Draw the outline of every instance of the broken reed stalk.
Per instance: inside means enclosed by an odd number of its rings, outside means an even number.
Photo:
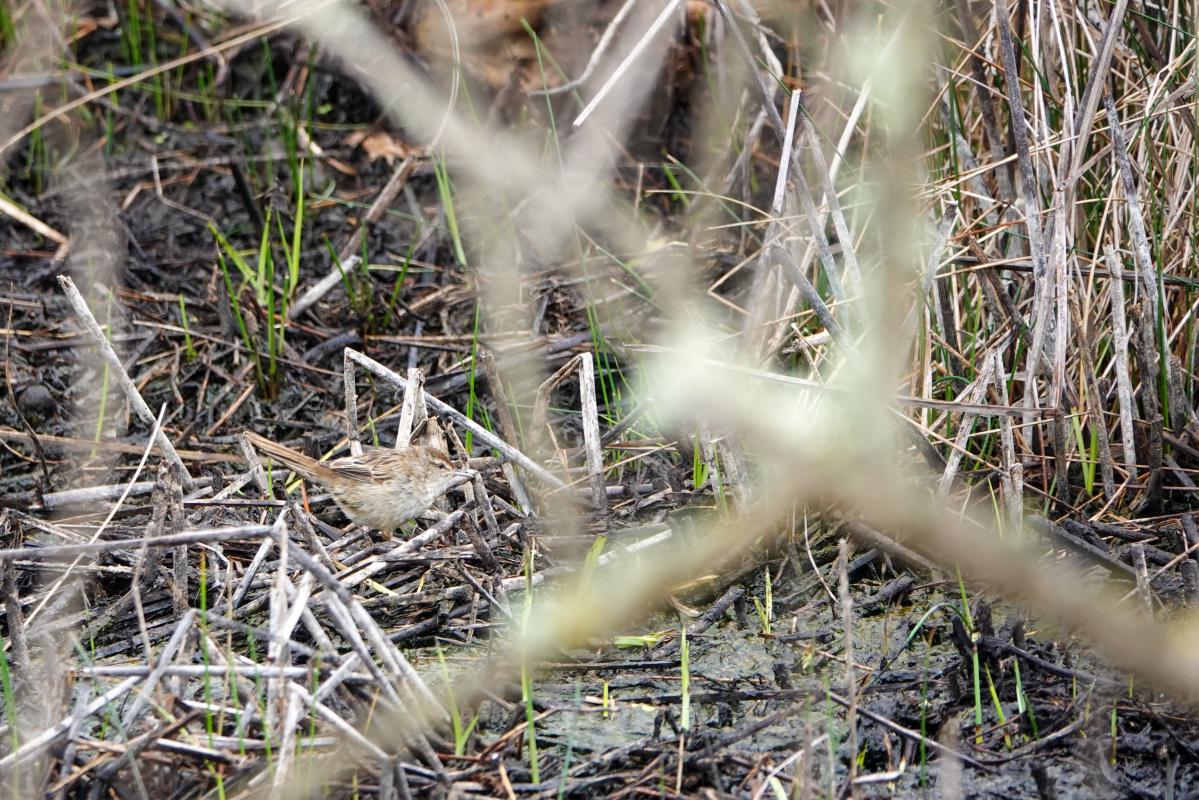
[[[839,599],[843,632],[846,683],[847,713],[846,725],[848,730],[849,760],[847,782],[852,787],[857,775],[858,747],[857,714],[857,687],[854,660],[854,602],[850,591],[848,574],[849,540],[843,536],[838,543],[839,556],[837,560]]]
[[[1074,127],[1075,141],[1071,143],[1072,159],[1065,177],[1071,189],[1069,194],[1071,202],[1074,194],[1073,189],[1077,182],[1101,96],[1104,92],[1103,88],[1107,82],[1112,58],[1129,0],[1116,0],[1115,6],[1104,28],[1097,57],[1092,60],[1087,82],[1078,106]]]
[[[942,499],[946,497],[952,485],[963,457],[966,452],[966,444],[972,432],[978,416],[974,413],[967,411],[961,419],[956,437],[951,446],[945,469],[938,482],[938,496]],[[969,388],[964,393],[969,404],[979,405],[985,398],[986,392],[993,380],[995,366],[993,358],[984,357],[982,368]]]
[[[486,379],[488,388],[495,405],[495,415],[504,439],[521,448],[522,444],[519,431],[515,423],[510,405],[494,351],[489,347],[482,347],[477,350],[476,357]]]
[[[82,555],[96,555],[102,553],[126,551],[140,546],[169,547],[181,544],[202,544],[225,540],[253,539],[270,534],[270,526],[248,525],[183,532],[175,535],[166,535],[152,539],[145,537],[117,540],[109,540],[73,545],[54,545],[42,547],[29,546],[0,550],[0,561],[17,559],[24,560],[49,560]]]
[[[485,444],[496,449],[504,456],[527,470],[552,487],[563,488],[565,483],[542,467],[516,448],[445,403],[422,390],[422,395],[426,403],[440,414],[449,417],[457,424],[469,430]],[[354,361],[359,365],[402,390],[406,387],[407,381],[392,370],[358,351],[346,348],[345,357]]]
[[[652,42],[654,38],[676,12],[681,0],[669,0],[617,66],[613,70],[605,82],[575,118],[572,124],[572,128],[578,128],[586,121],[621,79],[624,74]]]
[[[1009,530],[1019,530],[1023,523],[1023,465],[1016,456],[1014,428],[1011,416],[999,415],[1002,468],[1002,476],[1001,481]],[[993,363],[992,368],[993,385],[998,405],[1008,406],[1010,401],[1007,386],[1007,380],[1000,351],[997,347],[991,354]]]
[[[151,411],[125,369],[122,362],[90,310],[85,300],[70,277],[59,274],[58,282],[89,337],[97,348],[113,376],[121,387],[130,406],[143,423],[152,428],[156,428],[156,417]],[[163,430],[158,428],[155,442],[163,452],[164,456],[177,465],[182,477],[184,487],[189,490],[194,487],[194,482],[181,459]]]
[[[594,505],[598,510],[607,511],[607,490],[605,485],[602,450],[603,445],[599,423],[593,353],[586,351],[572,358],[539,386],[536,395],[530,429],[536,437],[546,431],[550,394],[576,369],[579,374],[580,408],[584,438],[584,449]]]
[[[1129,157],[1119,117],[1111,94],[1108,90],[1104,95],[1105,108],[1108,118],[1113,154],[1122,183],[1125,197],[1127,221],[1133,246],[1134,261],[1139,282],[1149,302],[1149,320],[1155,342],[1160,338],[1159,331],[1163,329],[1166,316],[1163,312],[1161,286],[1154,266],[1151,247],[1143,219],[1137,184]],[[1161,355],[1158,366],[1160,379],[1167,385],[1178,378],[1171,376],[1171,363],[1167,357],[1163,340],[1160,347]]]
[[[1124,192],[1128,225],[1133,245],[1132,249],[1137,277],[1148,299],[1150,320],[1155,332],[1160,318],[1159,290],[1154,269],[1150,243],[1144,225],[1136,180],[1128,154],[1119,116],[1109,91],[1103,95],[1108,122],[1113,155]]]
[[[399,424],[397,430],[395,449],[400,450],[411,446],[413,433],[428,417],[427,407],[423,401],[424,374],[419,368],[413,367],[408,370],[408,380],[403,395],[403,400]]]
[[[1164,420],[1161,411],[1158,393],[1159,383],[1155,329],[1153,322],[1143,305],[1138,303],[1133,306],[1132,310],[1137,326],[1134,351],[1140,374],[1140,395],[1144,419],[1148,422],[1147,455],[1148,476],[1146,490],[1146,510],[1160,509],[1163,497],[1162,476],[1163,452],[1163,432]]]
[[[789,152],[784,151],[784,156],[791,161],[790,176],[798,197],[830,291],[837,303],[845,306],[847,300],[825,231],[823,218],[818,214],[796,150],[792,148]],[[784,123],[775,103],[773,93],[757,69],[757,65],[736,19],[725,0],[716,0],[717,7],[734,34],[734,39],[738,52],[755,78],[762,102],[780,146],[784,145],[788,126]],[[840,326],[835,323],[827,307],[787,249],[783,248],[784,256],[783,265],[788,275],[814,309],[832,335],[843,337]]]
[[[42,508],[46,510],[58,510],[72,506],[94,504],[119,499],[123,494],[126,498],[150,494],[158,484],[154,481],[140,481],[132,484],[111,484],[70,489],[47,493],[41,496]],[[211,476],[195,480],[195,488],[203,488],[211,486],[213,482]]]
[[[1026,426],[1032,425],[1032,410],[1037,404],[1037,377],[1039,364],[1046,338],[1049,320],[1048,305],[1051,289],[1047,272],[1047,262],[1041,217],[1041,210],[1025,112],[1020,93],[1020,81],[1011,34],[1008,23],[1007,0],[994,0],[994,11],[1011,122],[1011,138],[1015,145],[1023,193],[1025,225],[1027,230],[1034,275],[1034,307],[1031,320],[1033,327],[1032,344],[1026,355],[1025,378],[1023,405],[1027,412],[1023,421]]]
[[[81,545],[68,545],[60,547],[92,547],[99,543],[99,538],[108,527],[122,506],[132,486],[136,484],[147,461],[154,444],[161,431],[162,420],[166,412],[165,405],[160,408],[159,415],[153,419],[152,428],[141,457],[125,490],[100,524],[92,533],[87,544]],[[66,583],[88,550],[79,550],[74,554],[75,558],[55,580],[42,599],[29,615],[30,623],[40,615],[50,600]],[[9,552],[21,553],[26,548],[17,548]],[[1,560],[5,551],[0,551]],[[186,471],[181,474],[186,477]]]
[[[110,688],[54,725],[38,734],[25,740],[17,749],[0,759],[0,774],[8,774],[13,768],[48,748],[58,739],[77,726],[78,722],[100,712],[131,691],[142,679],[136,676],[129,678]]]
[[[1061,408],[1063,391],[1066,387],[1066,366],[1067,350],[1070,337],[1070,318],[1068,310],[1069,281],[1068,274],[1068,263],[1070,256],[1067,250],[1066,236],[1068,224],[1065,209],[1065,193],[1060,184],[1054,193],[1054,219],[1051,254],[1052,280],[1052,289],[1055,302],[1055,323],[1053,333],[1054,356],[1050,396],[1051,406]]]
[[[997,119],[996,105],[986,70],[987,65],[980,53],[981,39],[975,24],[969,0],[956,0],[957,18],[965,42],[969,48],[967,59],[970,65],[973,86],[992,163],[1000,166],[995,170],[998,200],[1009,205],[1015,203],[1015,193],[1012,186],[1011,164],[1005,165],[1005,153]]]
[[[1123,462],[1130,479],[1136,482],[1138,474],[1133,415],[1134,407],[1133,391],[1129,367],[1129,332],[1126,317],[1122,264],[1110,242],[1105,242],[1105,260],[1112,278],[1109,283],[1110,309],[1113,331],[1113,350],[1112,359],[1116,375]]]
[[[344,406],[347,433],[351,455],[357,457],[362,455],[362,445],[359,439],[359,427],[357,413],[357,402],[356,379],[354,363],[348,356],[349,349],[343,352],[343,362],[342,366],[343,378]]]
[[[905,319],[901,333],[902,341],[906,347],[910,347],[926,302],[934,283],[954,226],[958,209],[955,203],[948,203],[944,210],[933,245],[929,252],[929,256],[919,282],[919,295],[914,298],[913,305]]]
[[[805,140],[824,193],[824,200],[836,231],[841,249],[845,272],[850,288],[856,293],[862,290],[862,280],[853,237],[849,229],[840,204],[835,186],[822,149],[815,127],[803,101],[801,90],[795,90],[792,101],[799,104]]]
[[[1036,193],[1037,183],[1033,164],[1025,111],[1020,93],[1021,84],[1008,19],[1007,0],[994,0],[994,12],[1011,122],[1011,138],[1015,146],[1023,193],[1025,223],[1029,238],[1029,248],[1036,280],[1045,278],[1046,260],[1041,221],[1041,205]],[[1032,357],[1036,356],[1035,350],[1029,352]]]
[[[778,281],[773,252],[778,245],[772,245],[761,248],[752,268],[754,286],[748,304],[748,311],[742,324],[742,329],[747,335],[743,346],[749,357],[756,363],[769,358],[772,351],[766,348],[770,321],[779,317],[782,310],[778,304],[781,287]],[[764,237],[767,242],[775,242],[781,235],[780,229],[787,198],[786,192],[791,159],[784,157],[779,159],[779,167],[777,171],[770,218]],[[782,149],[782,153],[789,153],[793,148],[794,130],[799,107],[793,96],[789,109]]]

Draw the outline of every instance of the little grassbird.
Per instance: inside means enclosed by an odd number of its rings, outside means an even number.
[[[443,453],[428,447],[414,446],[399,450],[367,447],[360,456],[349,456],[326,462],[321,462],[251,431],[245,431],[244,436],[259,451],[303,477],[326,488],[342,511],[354,522],[390,534],[402,524],[427,510],[440,495],[475,476],[474,470],[458,470]]]

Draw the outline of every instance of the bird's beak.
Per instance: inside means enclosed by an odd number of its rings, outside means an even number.
[[[450,486],[452,487],[460,485],[473,479],[477,473],[477,471],[472,469],[463,469],[451,473],[451,481]]]

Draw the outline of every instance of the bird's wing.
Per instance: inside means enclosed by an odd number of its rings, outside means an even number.
[[[350,456],[337,459],[330,463],[330,467],[337,471],[342,477],[364,483],[383,483],[393,476],[394,467],[390,462],[395,454],[391,451],[380,449],[365,450],[361,456]]]

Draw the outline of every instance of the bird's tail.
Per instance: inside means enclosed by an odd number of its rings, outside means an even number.
[[[276,462],[285,466],[305,478],[323,483],[328,481],[334,475],[332,470],[314,459],[297,451],[272,441],[252,431],[246,430],[242,434],[259,453],[269,456]]]

